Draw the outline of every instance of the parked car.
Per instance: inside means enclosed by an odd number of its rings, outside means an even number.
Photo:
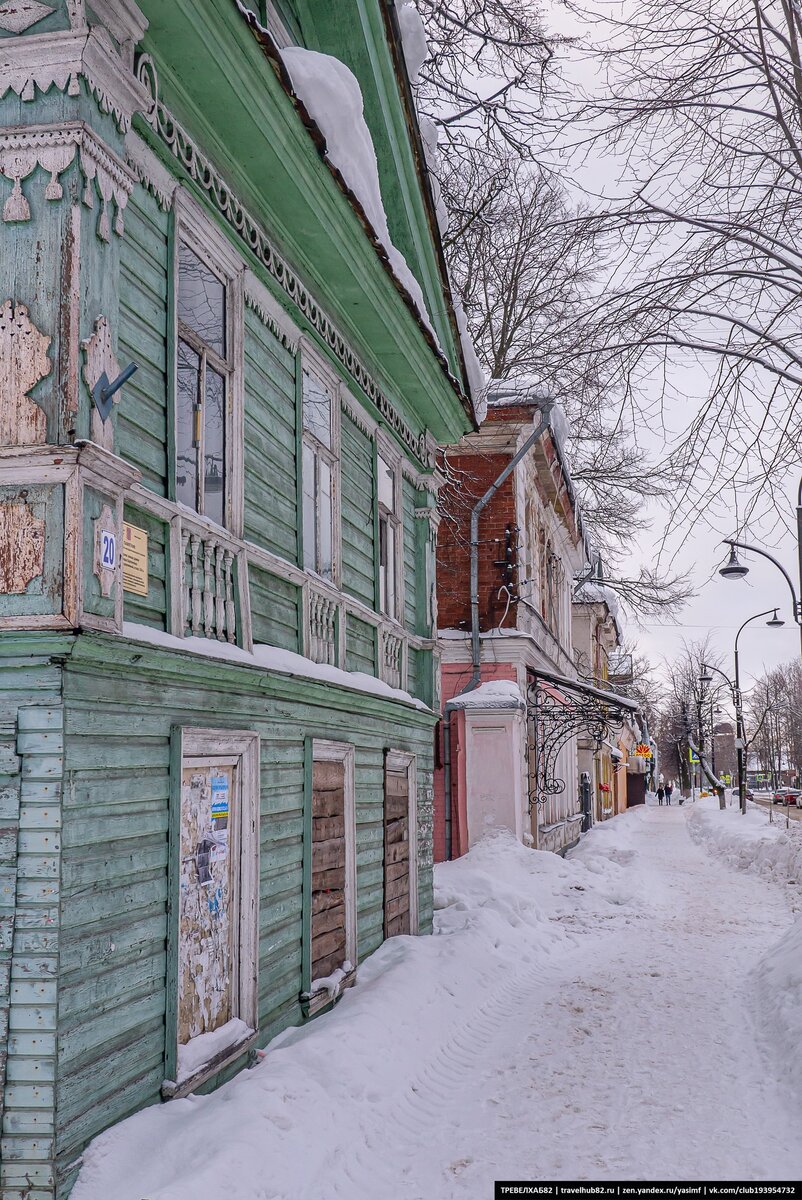
[[[802,790],[789,787],[782,787],[775,792],[773,798],[773,802],[788,805],[794,805],[798,807],[802,807]]]

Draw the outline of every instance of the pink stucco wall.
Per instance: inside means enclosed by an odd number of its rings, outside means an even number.
[[[468,851],[467,800],[467,788],[465,772],[465,723],[464,712],[457,710],[451,717],[452,792],[452,857],[457,858]],[[434,861],[445,861],[445,806],[443,756],[443,724],[441,720],[437,732],[439,751],[434,776]],[[472,670],[469,663],[444,663],[442,667],[442,699],[444,704],[459,693],[471,679]],[[494,662],[481,664],[481,679],[483,683],[498,680],[517,681],[516,670],[513,663]]]

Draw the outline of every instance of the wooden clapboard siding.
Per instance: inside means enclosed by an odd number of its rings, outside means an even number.
[[[301,652],[301,593],[298,586],[266,571],[251,565],[249,571],[251,618],[254,643],[274,645],[297,652]]]
[[[403,564],[404,578],[404,612],[403,617],[406,628],[412,632],[419,632],[420,615],[419,610],[421,582],[417,577],[417,566],[419,558],[417,542],[419,522],[415,516],[416,494],[414,485],[404,477],[402,481]]]
[[[162,630],[167,629],[168,597],[168,559],[169,531],[164,522],[141,509],[126,504],[124,511],[124,520],[146,531],[148,535],[148,596],[140,596],[124,591],[124,620],[147,625]]]
[[[162,212],[154,198],[141,187],[136,187],[125,210],[125,237],[120,240],[120,313],[118,337],[118,357],[121,367],[134,360],[140,368],[125,387],[116,410],[116,451],[141,470],[143,484],[160,495],[167,495],[167,370],[168,214]]]
[[[346,619],[346,670],[363,672],[372,675],[376,675],[376,627],[348,613]]]
[[[301,978],[303,925],[301,901],[303,870],[303,821],[304,779],[303,742],[285,732],[285,737],[262,740],[260,837],[261,855],[259,997],[260,1029],[273,1029],[284,1017],[285,1024],[296,1017]]]
[[[330,975],[346,961],[346,841],[345,818],[345,766],[343,762],[315,761],[313,765],[312,795],[311,926],[311,981]]]
[[[343,411],[341,425],[341,514],[342,536],[342,585],[344,590],[372,607],[375,603],[374,487],[373,472],[373,447],[371,439],[356,425],[347,412]]]
[[[245,538],[293,562],[297,562],[297,533],[298,525],[297,496],[296,401],[296,360],[250,307],[245,308],[245,470],[244,526]]]
[[[383,883],[384,937],[410,933],[410,885],[411,871],[409,797],[409,773],[407,767],[402,770],[393,769],[388,762],[385,768],[384,793],[384,846]]]
[[[408,649],[407,664],[407,691],[414,696],[423,699],[420,692],[421,685],[420,672],[420,665],[421,653],[413,647],[411,645]]]
[[[38,655],[31,641],[6,633],[0,648],[0,1128],[0,1195],[44,1195],[53,1185],[54,1106],[53,1083],[56,1073],[57,983],[59,940],[58,906],[60,841],[59,836],[63,741],[60,672],[43,654],[49,641],[56,651],[56,639],[38,639]]]
[[[168,924],[167,879],[170,729],[176,726],[251,728],[261,736],[260,808],[259,1045],[302,1018],[303,904],[304,739],[310,737],[354,743],[358,958],[367,956],[383,939],[384,851],[383,810],[384,752],[391,745],[417,754],[419,784],[431,789],[432,720],[415,710],[326,685],[85,632],[64,667],[65,786],[61,857],[60,1058],[55,1097],[58,1106],[57,1155],[62,1177],[89,1140],[109,1124],[157,1099],[165,1072],[169,963],[164,956]],[[421,928],[431,927],[431,870],[424,859],[420,873]],[[431,828],[430,801],[421,792],[420,826]],[[234,1073],[236,1063],[202,1086],[206,1091]],[[332,834],[323,813],[321,833]]]
[[[65,759],[69,782],[63,803],[62,898],[62,960],[59,991],[59,1073],[56,1090],[58,1113],[57,1153],[63,1162],[73,1159],[95,1130],[99,1108],[109,1121],[118,1120],[155,1097],[164,1075],[164,1051],[169,773],[169,727],[145,705],[120,708],[120,684],[75,672],[70,676],[65,721]]]

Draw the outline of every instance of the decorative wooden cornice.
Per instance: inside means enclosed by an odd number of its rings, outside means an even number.
[[[54,86],[71,96],[79,95],[81,76],[103,112],[113,115],[119,129],[124,132],[129,129],[132,115],[146,105],[148,98],[102,28],[87,25],[82,5],[74,4],[70,12],[71,29],[4,39],[0,45],[0,99],[10,88],[24,101],[34,100],[36,87],[44,93]],[[131,25],[132,36],[147,24]]]

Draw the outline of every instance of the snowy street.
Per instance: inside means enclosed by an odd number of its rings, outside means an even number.
[[[203,1195],[255,1200],[399,1197],[412,1200],[490,1197],[494,1179],[757,1180],[802,1178],[802,1150],[793,1116],[799,1103],[781,1077],[782,1058],[798,1061],[799,970],[781,950],[761,966],[764,956],[792,927],[800,890],[788,883],[802,845],[768,825],[765,814],[751,809],[746,819],[704,800],[693,808],[639,808],[593,831],[567,860],[526,850],[504,834],[480,845],[466,859],[438,868],[437,937],[393,939],[360,967],[360,982],[329,1015],[275,1040],[260,1065],[212,1095],[149,1109],[98,1138],[87,1153],[74,1200],[186,1200]],[[764,874],[737,869],[740,845]]]

